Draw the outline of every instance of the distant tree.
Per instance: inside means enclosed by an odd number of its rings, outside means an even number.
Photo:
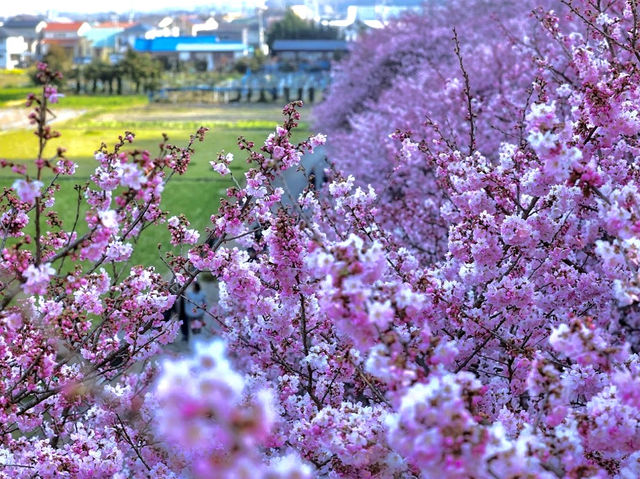
[[[324,26],[312,21],[308,21],[301,18],[290,9],[288,9],[283,19],[273,24],[267,33],[267,43],[271,49],[274,41],[280,39],[341,39],[341,33],[336,27]]]
[[[136,94],[140,92],[141,87],[144,87],[145,91],[154,90],[157,86],[160,77],[162,72],[162,65],[156,60],[152,59],[150,55],[129,50],[122,61],[121,66],[123,72],[135,85]]]
[[[74,83],[74,90],[76,94],[89,90],[95,94],[98,90],[98,84],[101,84],[103,93],[123,95],[123,79],[127,74],[127,68],[124,61],[115,64],[111,64],[99,59],[96,59],[88,65],[79,65],[75,66],[69,71],[68,76]]]
[[[107,88],[109,94],[114,94],[113,84],[115,77],[115,66],[104,62],[100,65],[99,76],[100,80],[102,84],[102,91],[103,93],[107,92]]]
[[[114,78],[116,82],[116,91],[117,95],[123,95],[123,78],[126,74],[126,71],[123,62],[120,62],[112,66]]]
[[[83,82],[85,79],[85,69],[83,65],[78,65],[73,67],[68,76],[75,83],[74,88],[75,93],[77,94],[81,93],[83,86]]]
[[[233,65],[233,69],[238,72],[244,74],[249,70],[254,71],[260,70],[264,65],[267,59],[264,53],[260,50],[256,50],[252,56],[248,56],[241,58]]]
[[[98,82],[100,81],[104,83],[105,76],[105,72],[110,66],[103,61],[98,59],[94,60],[86,67],[85,74],[86,79],[91,82],[91,91],[93,94],[97,93]]]

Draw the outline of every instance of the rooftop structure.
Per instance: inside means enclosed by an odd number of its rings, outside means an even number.
[[[192,37],[180,36],[178,37],[159,37],[151,39],[136,38],[133,49],[143,52],[147,52],[158,58],[164,58],[168,64],[176,64],[180,61],[191,61],[200,62],[205,70],[211,70],[219,63],[229,62],[249,54],[250,49],[245,42],[219,40],[218,36],[206,36]]]
[[[339,51],[346,52],[348,49],[348,45],[346,41],[340,40],[303,40],[293,39],[291,40],[275,40],[272,49],[274,53],[283,52],[332,52]]]
[[[48,22],[45,27],[44,30],[45,37],[49,36],[53,38],[57,36],[57,34],[67,34],[75,36],[81,36],[85,33],[91,28],[87,22]]]
[[[244,52],[247,48],[246,44],[240,42],[220,40],[217,36],[202,36],[194,37],[181,36],[177,37],[158,37],[151,39],[137,39],[134,45],[135,50],[152,53],[157,52]]]

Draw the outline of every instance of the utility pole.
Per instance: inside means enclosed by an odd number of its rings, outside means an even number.
[[[258,22],[258,38],[259,48],[266,56],[268,53],[268,47],[265,42],[264,16],[264,12],[267,8],[263,5],[256,8],[257,12]]]

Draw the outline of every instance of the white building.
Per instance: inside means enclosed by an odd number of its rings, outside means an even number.
[[[32,64],[34,60],[40,58],[42,53],[41,48],[41,42],[44,28],[46,27],[46,22],[40,17],[25,15],[22,15],[8,19],[2,26],[9,31],[15,36],[22,36],[29,47],[25,59],[25,63]]]
[[[22,35],[18,35],[10,30],[4,28],[0,28],[0,69],[14,69],[20,66],[29,50],[29,46]]]

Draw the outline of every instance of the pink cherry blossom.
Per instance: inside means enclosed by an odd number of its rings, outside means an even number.
[[[22,201],[32,204],[34,203],[36,198],[40,197],[42,193],[40,189],[44,186],[42,182],[37,180],[29,181],[20,179],[15,181],[12,186]]]
[[[31,264],[23,271],[22,275],[26,281],[22,286],[26,294],[45,294],[49,282],[52,275],[56,273],[55,269],[48,263],[37,266]]]

